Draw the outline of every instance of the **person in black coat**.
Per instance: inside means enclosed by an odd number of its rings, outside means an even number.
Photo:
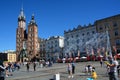
[[[2,61],[0,59],[0,80],[5,80],[5,68]]]
[[[120,63],[117,67],[117,70],[119,76],[120,74]]]

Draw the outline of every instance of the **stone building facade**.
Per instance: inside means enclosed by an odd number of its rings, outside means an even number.
[[[58,58],[62,58],[63,56],[64,40],[65,39],[61,36],[53,36],[47,39],[46,40],[46,48],[45,46],[46,52],[46,57],[47,59],[56,60]]]
[[[109,36],[110,40],[109,38],[110,42],[111,48],[114,52],[113,47],[114,46],[115,46],[117,50],[117,52],[119,52],[120,54],[120,14],[113,16],[102,19],[95,21],[96,29],[97,32],[99,33],[103,33],[107,31],[108,31]]]
[[[46,59],[46,39],[39,38],[39,45],[40,45],[39,49],[39,53],[40,59]]]
[[[64,49],[64,53],[66,54],[73,53],[75,57],[76,55],[77,57],[77,52],[80,51],[81,52],[85,52],[86,51],[86,47],[88,46],[86,46],[88,41],[92,39],[90,38],[93,38],[96,33],[96,30],[94,25],[89,24],[88,26],[82,26],[78,25],[78,27],[73,29],[73,30],[64,31],[64,39],[65,37],[64,44],[65,42]]]

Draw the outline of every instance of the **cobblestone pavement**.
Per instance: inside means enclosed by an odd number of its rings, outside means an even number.
[[[52,79],[55,74],[59,73],[60,75],[60,80],[87,80],[85,79],[90,77],[90,75],[85,75],[85,73],[83,73],[84,68],[86,64],[93,64],[91,65],[95,66],[97,74],[98,74],[98,79],[96,80],[108,80],[108,76],[106,72],[107,71],[106,69],[106,65],[105,65],[102,67],[101,68],[99,62],[78,62],[80,63],[76,63],[76,70],[74,76],[74,78],[68,78],[67,67],[67,63],[56,63],[52,65],[54,66],[46,68],[41,68],[38,66],[37,65],[37,70],[35,71],[33,71],[33,67],[31,65],[30,70],[29,72],[26,71],[26,67],[25,66],[21,67],[22,68],[18,71],[13,72],[13,76],[10,76],[5,79],[7,80],[48,80]]]

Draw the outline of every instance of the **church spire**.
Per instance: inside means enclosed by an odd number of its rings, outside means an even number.
[[[23,9],[23,6],[20,11],[20,13],[18,17],[18,27],[23,28],[25,31],[26,29],[26,21]]]
[[[30,23],[29,24],[29,25],[34,24],[37,26],[37,25],[34,18],[34,14],[32,14]]]
[[[22,21],[21,20],[25,21],[25,17],[23,7],[22,7],[20,11],[20,13],[18,17],[18,21]]]

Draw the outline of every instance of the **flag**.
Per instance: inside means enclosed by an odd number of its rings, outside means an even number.
[[[100,48],[98,48],[97,51],[98,56],[100,56]]]
[[[91,55],[94,55],[94,51],[93,48],[91,53],[93,54]]]
[[[80,50],[78,50],[78,58],[80,55]]]
[[[105,54],[106,58],[108,56],[108,52],[106,50]]]
[[[89,56],[89,52],[87,48],[86,47],[86,52],[87,56]]]
[[[69,56],[71,59],[72,55],[71,52],[69,52]]]
[[[116,46],[113,46],[114,51],[116,52],[117,51]]]
[[[105,47],[102,47],[102,51],[105,52]]]

